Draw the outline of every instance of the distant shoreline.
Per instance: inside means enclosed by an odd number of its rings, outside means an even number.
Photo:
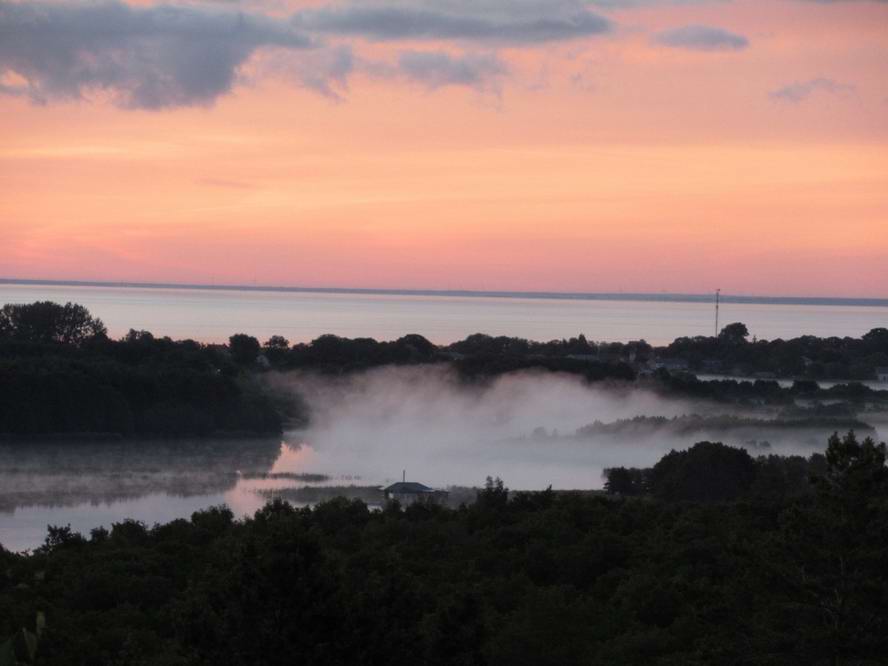
[[[171,283],[22,279],[0,278],[0,285],[146,289],[166,289],[220,291],[335,294],[480,298],[497,298],[557,300],[662,302],[689,303],[714,303],[714,294],[628,293],[541,292],[466,290],[405,289],[313,287],[287,287],[279,286],[222,284],[218,285]],[[888,307],[888,298],[809,297],[793,296],[754,296],[721,294],[721,302],[739,304],[844,306],[849,307]]]

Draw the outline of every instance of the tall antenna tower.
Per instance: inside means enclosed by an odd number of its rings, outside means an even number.
[[[719,332],[719,317],[720,295],[720,289],[717,289],[715,293],[715,337],[718,338]]]

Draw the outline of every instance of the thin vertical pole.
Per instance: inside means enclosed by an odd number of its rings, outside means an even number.
[[[715,337],[718,338],[719,332],[719,316],[720,294],[720,289],[716,289],[715,308]]]

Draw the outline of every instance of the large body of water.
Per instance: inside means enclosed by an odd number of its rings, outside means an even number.
[[[278,333],[293,342],[306,342],[326,333],[349,337],[371,337],[381,340],[395,339],[408,333],[418,333],[437,343],[449,343],[478,332],[544,341],[572,337],[581,333],[595,341],[624,341],[644,339],[653,344],[663,344],[682,336],[711,335],[714,329],[713,303],[676,301],[665,295],[662,300],[585,299],[489,296],[348,293],[92,286],[0,284],[0,304],[46,300],[80,303],[105,322],[112,336],[119,337],[132,328],[181,339],[190,338],[205,342],[223,342],[233,333],[244,332],[264,340]],[[875,327],[888,327],[888,307],[882,305],[788,304],[768,302],[723,302],[720,315],[721,324],[742,321],[756,337],[767,339],[795,337],[803,334],[858,337]]]

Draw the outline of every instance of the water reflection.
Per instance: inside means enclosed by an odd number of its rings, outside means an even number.
[[[0,512],[9,513],[21,507],[69,507],[87,503],[93,506],[108,505],[153,494],[184,498],[225,493],[236,485],[240,474],[261,473],[269,470],[280,454],[281,444],[278,439],[253,440],[77,442],[32,442],[0,445]]]
[[[151,524],[189,516],[193,511],[227,502],[238,513],[252,512],[264,502],[250,488],[275,481],[243,482],[245,476],[268,473],[287,446],[276,439],[250,440],[79,442],[64,441],[0,444],[0,544],[11,550],[34,548],[42,543],[48,524],[71,525],[74,530],[87,534],[92,528],[131,518]]]
[[[85,442],[69,441],[0,443],[0,544],[8,550],[19,551],[40,546],[45,538],[47,525],[69,525],[87,536],[91,529],[131,518],[150,525],[190,516],[193,512],[215,505],[227,504],[237,516],[251,515],[270,499],[298,488],[367,485],[358,475],[343,472],[349,462],[322,456],[295,433],[284,439],[234,439],[187,441],[157,441]],[[314,503],[310,494],[302,498],[287,497],[295,503]]]

